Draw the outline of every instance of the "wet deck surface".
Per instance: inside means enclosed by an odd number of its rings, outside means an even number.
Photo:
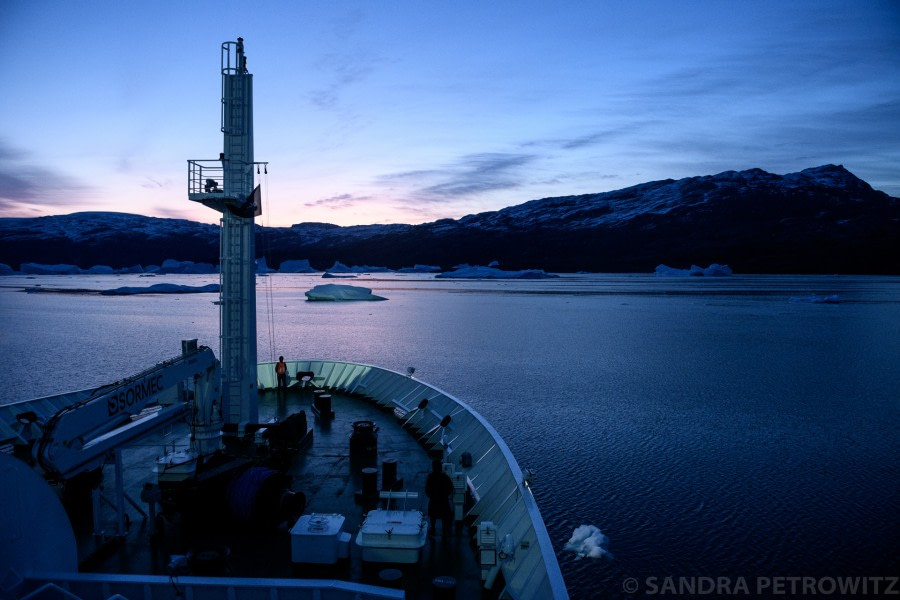
[[[166,574],[172,558],[212,545],[226,545],[231,553],[220,575],[236,577],[333,578],[377,585],[387,585],[380,574],[384,569],[398,569],[403,574],[398,586],[406,590],[408,598],[432,597],[432,580],[439,575],[450,576],[457,580],[457,598],[490,597],[482,589],[475,547],[468,529],[458,529],[449,537],[440,532],[426,543],[418,564],[363,563],[355,538],[368,508],[356,498],[362,487],[362,468],[377,467],[380,487],[382,462],[387,458],[397,460],[397,476],[404,484],[402,489],[419,493],[419,499],[408,499],[406,509],[426,511],[425,481],[432,464],[424,448],[401,426],[395,416],[363,400],[332,394],[335,420],[320,420],[311,411],[312,391],[292,389],[280,400],[274,391],[259,395],[260,422],[305,410],[314,441],[293,459],[289,473],[292,477],[291,489],[306,495],[305,513],[337,513],[346,517],[342,530],[351,534],[350,557],[333,565],[308,565],[291,563],[290,522],[273,531],[260,531],[225,521],[211,531],[185,533],[176,520],[162,520],[157,527],[150,519],[142,519],[132,506],[125,507],[132,520],[125,537],[97,553],[98,540],[84,530],[77,535],[83,570],[99,572]],[[125,490],[146,511],[148,506],[139,500],[144,483],[156,481],[156,474],[150,470],[165,446],[186,446],[187,431],[184,425],[123,452]],[[349,442],[353,421],[373,420],[379,428],[377,457],[350,459]],[[114,512],[104,507],[104,534],[115,535]],[[105,496],[113,497],[114,471],[107,465],[104,477]],[[403,508],[400,500],[392,508]]]

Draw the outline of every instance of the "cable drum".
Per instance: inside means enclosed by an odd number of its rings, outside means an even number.
[[[280,522],[305,508],[305,496],[301,493],[295,493],[288,489],[288,478],[274,470],[263,467],[250,467],[235,477],[228,485],[226,491],[226,503],[232,516],[238,520],[248,524],[275,527]]]

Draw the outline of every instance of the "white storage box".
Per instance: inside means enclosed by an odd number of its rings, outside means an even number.
[[[372,510],[367,515],[355,540],[362,550],[362,560],[370,562],[406,563],[415,563],[419,561],[421,548],[425,545],[427,538],[428,524],[420,511],[410,510]]]
[[[290,531],[292,561],[296,563],[311,563],[334,564],[341,558],[346,558],[349,553],[349,535],[341,532],[345,517],[339,514],[314,514],[301,516]]]

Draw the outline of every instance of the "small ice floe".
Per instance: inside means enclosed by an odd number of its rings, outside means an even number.
[[[606,556],[612,559],[612,554],[603,546],[608,542],[608,538],[602,533],[600,529],[592,525],[581,525],[576,527],[570,539],[564,546],[564,550],[573,552],[577,558],[589,558],[598,559]]]
[[[372,294],[369,288],[348,285],[330,284],[321,284],[304,293],[309,301],[369,301],[386,300],[386,298]]]
[[[198,293],[213,293],[219,291],[219,284],[211,284],[200,286],[191,286],[163,283],[149,286],[150,287],[123,287],[101,291],[100,295],[126,295],[149,294],[175,294]]]
[[[789,301],[794,302],[805,303],[824,304],[836,304],[840,303],[840,298],[837,294],[825,296],[818,295],[812,294],[814,295],[803,297],[791,297]]]

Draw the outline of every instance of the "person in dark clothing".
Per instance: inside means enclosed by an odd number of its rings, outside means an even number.
[[[283,356],[279,356],[279,360],[275,366],[275,370],[277,382],[277,387],[281,392],[284,387],[285,389],[287,384],[286,382],[287,366],[285,362]]]
[[[442,469],[441,461],[435,459],[432,463],[432,471],[427,477],[425,489],[425,493],[429,500],[428,505],[428,513],[430,520],[430,526],[429,537],[434,537],[436,529],[436,521],[439,517],[442,522],[442,535],[446,538],[451,535],[451,525],[453,517],[453,509],[451,503],[454,486],[451,479]]]

